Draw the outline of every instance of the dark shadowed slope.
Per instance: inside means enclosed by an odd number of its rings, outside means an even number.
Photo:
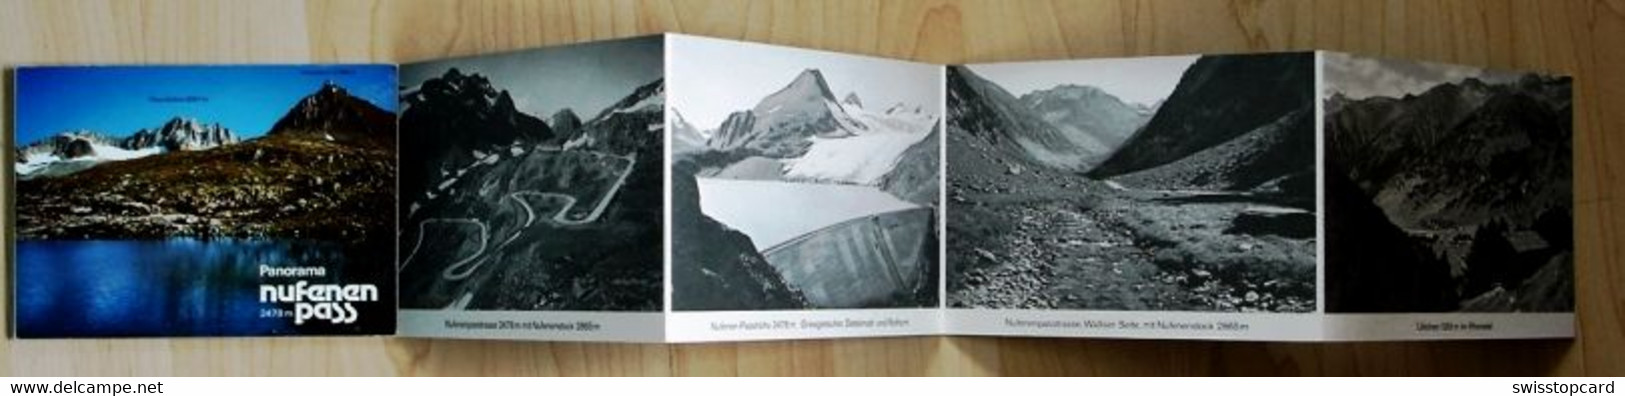
[[[1141,131],[1132,136],[1107,159],[1088,173],[1095,178],[1113,177],[1169,164],[1230,141],[1278,121],[1296,111],[1314,108],[1314,54],[1305,52],[1265,54],[1204,56],[1186,70],[1175,90]],[[1313,167],[1310,160],[1304,164]],[[1293,173],[1299,169],[1286,169]]]
[[[401,93],[400,138],[414,143],[402,146],[400,162],[404,169],[400,183],[403,211],[406,205],[439,183],[444,172],[465,166],[475,161],[473,151],[520,142],[537,143],[553,139],[555,134],[543,120],[519,111],[507,91],[493,86],[487,78],[478,74],[464,74],[453,67],[439,77],[427,80],[415,90]]]
[[[1060,169],[1078,169],[1085,166],[1088,153],[1052,125],[1045,122],[1018,99],[994,83],[984,79],[964,66],[949,66],[947,70],[948,117],[955,126],[1013,156],[1032,163]]]

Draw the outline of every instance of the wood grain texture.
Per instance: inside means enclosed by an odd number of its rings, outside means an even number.
[[[670,31],[945,63],[1167,54],[1328,49],[1488,66],[1565,72],[1576,76],[1576,139],[1577,261],[1580,338],[1572,341],[1533,341],[1311,344],[935,337],[664,346],[482,341],[438,341],[373,338],[41,341],[0,341],[0,375],[1212,375],[1249,374],[1272,375],[1625,375],[1625,269],[1621,266],[1625,210],[1615,198],[1625,192],[1625,67],[1625,1],[1445,0],[1411,1],[1116,0],[1112,1],[864,0],[815,1],[629,0],[597,1],[377,1],[345,0],[294,2],[220,1],[7,1],[0,3],[0,65],[67,63],[187,63],[407,61]],[[10,109],[8,77],[0,119]]]

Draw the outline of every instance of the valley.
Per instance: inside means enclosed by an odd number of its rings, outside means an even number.
[[[1016,175],[980,175],[961,178],[955,169],[950,171],[949,220],[949,302],[957,308],[1307,312],[1315,310],[1314,213],[1281,204],[1271,197],[1243,192],[1135,189],[1111,180],[1102,181],[1036,167]]]
[[[1066,83],[1017,97],[964,65],[949,67],[947,291],[949,307],[992,309],[1137,310],[1299,313],[1316,310],[1317,244],[1311,112],[1310,57],[1301,53],[1266,56],[1224,56],[1196,58],[1169,96],[1154,106],[1128,105],[1095,87]],[[1256,100],[1268,102],[1250,107],[1232,105]],[[1200,103],[1222,103],[1211,109]]]

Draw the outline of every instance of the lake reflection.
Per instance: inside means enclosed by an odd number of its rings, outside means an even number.
[[[163,240],[25,240],[17,242],[17,334],[22,337],[182,336],[201,335],[268,335],[296,333],[289,318],[260,318],[263,305],[258,302],[259,266],[327,266],[329,279],[335,278],[345,262],[342,245],[327,242],[250,239],[200,239],[180,238]]]

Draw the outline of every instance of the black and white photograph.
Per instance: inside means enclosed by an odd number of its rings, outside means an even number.
[[[1178,56],[948,66],[947,75],[947,258],[947,291],[949,308],[1135,311],[1277,312],[1299,313],[1316,311],[1316,255],[1314,54],[1310,53]]]
[[[652,36],[411,64],[401,66],[401,154],[399,259],[402,308],[410,309],[488,311],[662,311],[664,127],[663,38]]]
[[[886,308],[930,308],[938,306],[939,269],[941,66],[790,48],[675,35],[670,41],[672,160],[672,307],[679,311],[775,310]]]
[[[1574,307],[1574,262],[1572,160],[1573,119],[1571,78],[1404,60],[1381,59],[1326,52],[1324,62],[1326,253],[1326,311],[1337,313],[1468,312],[1571,312]]]

